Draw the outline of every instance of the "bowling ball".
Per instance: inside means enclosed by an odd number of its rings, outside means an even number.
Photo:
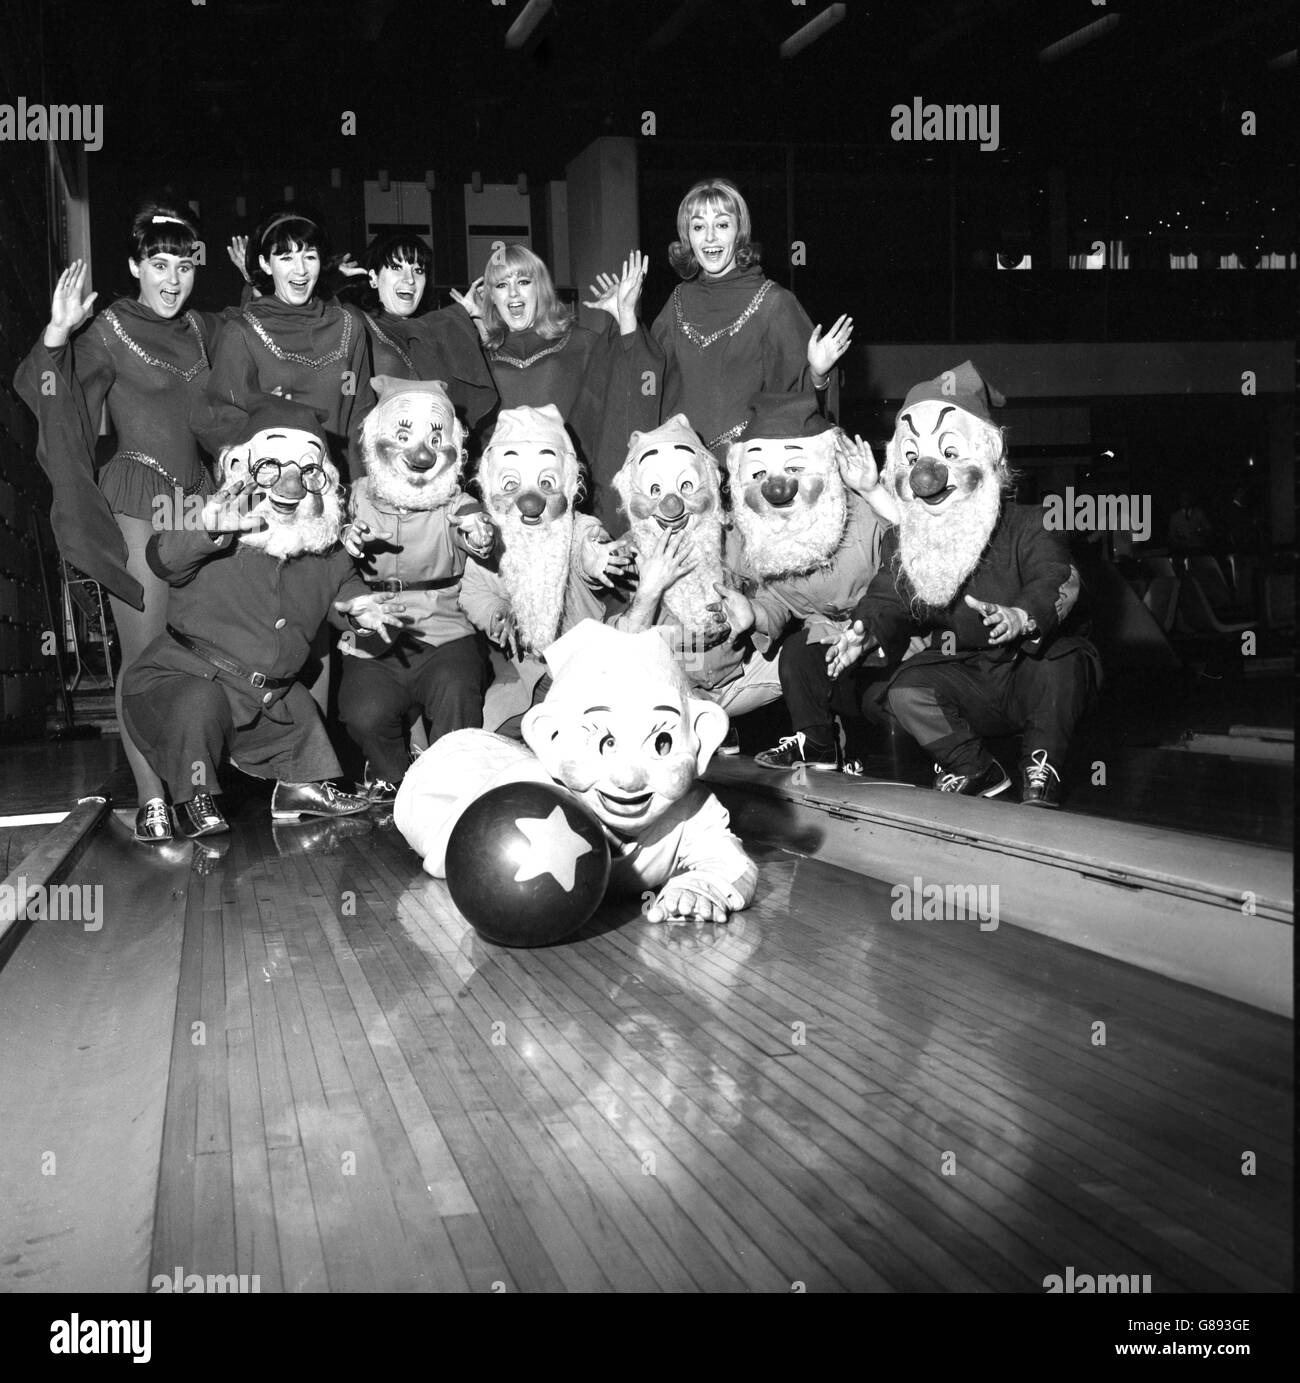
[[[446,878],[453,901],[480,936],[496,944],[518,947],[544,946],[561,940],[581,927],[601,904],[612,866],[607,840],[597,820],[579,800],[556,786],[522,781],[493,788],[471,803],[453,827],[446,850]]]

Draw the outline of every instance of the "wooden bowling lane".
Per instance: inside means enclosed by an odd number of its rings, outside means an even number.
[[[1013,926],[892,922],[886,885],[774,850],[762,852],[757,905],[725,927],[650,925],[631,903],[606,906],[573,942],[540,951],[507,951],[481,943],[389,824],[275,827],[251,810],[237,820],[229,854],[189,889],[151,1271],[260,1274],[262,1290],[769,1290],[1039,1290],[1050,1272],[1151,1273],[1155,1291],[1283,1290],[1290,1284],[1290,1027],[1284,1021]],[[1244,1150],[1256,1152],[1255,1176],[1241,1175]]]

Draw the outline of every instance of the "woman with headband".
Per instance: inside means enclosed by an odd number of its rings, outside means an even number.
[[[641,388],[643,376],[658,374],[662,359],[636,315],[648,262],[638,250],[629,255],[618,276],[600,274],[585,306],[607,312],[613,320],[601,333],[574,324],[572,311],[560,302],[548,269],[526,246],[499,244],[489,258],[481,287],[476,283],[461,303],[469,310],[480,304],[482,345],[504,409],[554,405],[564,419],[592,481],[592,500],[608,522],[614,520],[616,501],[608,484],[624,462],[630,433],[656,426],[659,401]]]
[[[250,414],[270,396],[291,399],[314,410],[327,434],[332,457],[343,478],[348,478],[352,428],[370,407],[370,369],[365,318],[356,308],[318,295],[316,289],[329,248],[328,231],[313,214],[286,207],[266,218],[247,241],[247,276],[260,292],[227,327],[218,343],[208,387],[212,411],[199,433],[215,452],[241,432]]]
[[[760,392],[787,393],[826,388],[832,369],[849,345],[853,319],[842,315],[825,337],[815,329],[794,295],[765,277],[759,265],[759,248],[752,243],[750,214],[744,198],[733,184],[720,178],[698,182],[684,197],[677,212],[678,239],[670,246],[668,258],[682,279],[652,327],[652,335],[665,354],[662,417],[684,413],[715,457],[724,462],[728,445],[742,434],[751,397]]]
[[[147,565],[144,551],[155,527],[184,522],[185,500],[212,492],[212,482],[191,427],[191,410],[202,402],[221,318],[186,308],[201,257],[196,218],[182,205],[149,202],[135,215],[129,237],[128,268],[138,284],[137,297],[121,297],[91,321],[96,293],[85,294],[88,264],[77,259],[60,276],[53,294],[49,324],[18,372],[14,384],[40,423],[37,457],[53,485],[52,525],[65,560],[107,588],[122,655],[115,687],[123,745],[140,799],[135,821],[136,840],[171,840],[174,827],[161,783],[122,724],[120,700],[124,674],[140,653],[164,628],[168,586]],[[102,407],[106,404],[116,437],[116,451],[95,477],[95,450]]]

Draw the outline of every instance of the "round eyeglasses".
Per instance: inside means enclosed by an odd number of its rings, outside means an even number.
[[[302,461],[281,461],[274,458],[261,459],[255,464],[252,473],[255,484],[262,489],[271,489],[279,480],[285,468],[295,466],[299,469],[301,482],[305,490],[314,493],[321,493],[329,486],[329,478],[324,468],[313,460],[304,457]]]

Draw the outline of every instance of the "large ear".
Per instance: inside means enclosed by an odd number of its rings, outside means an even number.
[[[730,725],[728,713],[716,703],[700,698],[690,697],[688,701],[688,712],[694,732],[699,742],[697,757],[697,774],[703,775],[713,755],[726,736]]]
[[[551,776],[558,779],[560,762],[559,735],[565,726],[566,718],[559,704],[544,701],[531,707],[522,717],[521,730],[524,740]]]
[[[252,450],[251,442],[225,447],[219,456],[219,462],[223,484],[247,475]]]

